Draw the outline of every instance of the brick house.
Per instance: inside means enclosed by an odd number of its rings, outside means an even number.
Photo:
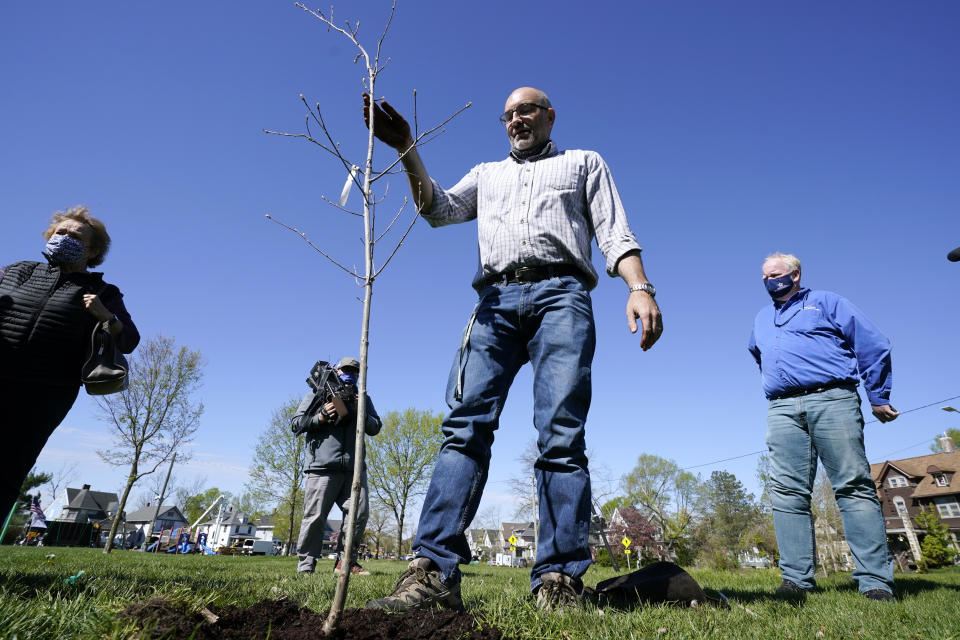
[[[886,526],[887,535],[891,550],[902,560],[908,551],[916,562],[919,558],[919,544],[925,533],[913,519],[922,508],[938,510],[942,520],[949,528],[954,549],[960,552],[960,475],[960,452],[955,451],[951,440],[944,452],[871,464],[871,474],[876,484]]]

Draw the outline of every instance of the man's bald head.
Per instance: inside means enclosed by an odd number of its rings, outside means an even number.
[[[532,87],[522,87],[512,91],[505,104],[504,113],[508,115],[505,125],[508,137],[512,147],[515,151],[524,151],[535,148],[549,139],[556,116],[549,99],[545,92]],[[528,114],[519,113],[525,108],[520,105],[536,105]]]

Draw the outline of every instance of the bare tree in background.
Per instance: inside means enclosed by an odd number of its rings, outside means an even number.
[[[51,478],[47,484],[50,493],[52,497],[50,505],[57,500],[57,495],[61,490],[65,490],[76,478],[78,474],[78,464],[74,462],[65,463],[56,471],[51,473]]]
[[[113,466],[130,468],[104,550],[109,554],[131,490],[138,479],[153,473],[179,452],[181,461],[189,460],[189,454],[181,450],[195,435],[204,404],[192,398],[203,377],[201,354],[184,346],[176,347],[174,339],[158,335],[140,346],[129,360],[130,387],[120,393],[97,397],[102,419],[111,424],[113,440],[111,448],[96,451],[101,459]]]
[[[519,464],[516,468],[516,473],[509,478],[510,492],[515,498],[515,506],[512,516],[515,520],[533,522],[536,530],[538,526],[538,510],[534,466],[539,456],[539,451],[535,440],[531,438],[515,460]]]
[[[287,539],[285,547],[288,553],[292,546],[298,518],[298,511],[302,513],[303,503],[303,468],[306,450],[304,437],[292,432],[290,424],[299,404],[299,399],[291,398],[274,411],[267,427],[259,436],[254,452],[254,459],[250,469],[250,477],[247,487],[250,492],[277,503],[277,514],[285,519]]]
[[[825,577],[828,565],[834,571],[842,570],[844,563],[840,554],[840,544],[844,539],[844,531],[841,513],[837,504],[831,484],[824,471],[821,467],[817,472],[811,497],[811,511],[815,522],[816,536],[818,542],[816,551],[819,558],[819,564]]]
[[[187,499],[194,495],[202,492],[206,486],[207,481],[205,476],[197,476],[185,481],[176,473],[171,473],[164,499],[167,503],[180,508],[182,513]],[[164,475],[157,474],[147,477],[134,503],[141,507],[154,502],[163,489]]]
[[[325,198],[336,210],[363,219],[363,271],[351,268],[310,242],[304,233],[279,221],[281,225],[297,233],[320,254],[363,286],[364,291],[360,338],[357,422],[355,464],[351,496],[352,504],[359,500],[364,454],[364,426],[366,417],[367,367],[371,305],[374,280],[382,273],[406,238],[417,218],[416,212],[380,266],[374,264],[374,249],[400,217],[407,203],[406,197],[392,219],[377,236],[375,209],[380,200],[374,193],[374,184],[394,172],[409,149],[392,158],[385,168],[375,171],[373,165],[375,144],[374,127],[375,109],[370,108],[366,155],[362,162],[353,162],[345,156],[324,123],[319,104],[312,108],[301,94],[301,99],[307,108],[305,133],[295,134],[264,130],[271,134],[302,138],[330,153],[348,174],[347,186],[337,203]],[[343,28],[335,22],[332,6],[328,14],[297,2],[297,6],[349,41],[358,51],[355,61],[363,60],[366,72],[364,83],[371,98],[375,100],[376,80],[388,61],[381,63],[381,50],[396,9],[394,0],[385,27],[376,44],[375,52],[371,55],[358,39],[359,25],[345,21]],[[343,563],[330,611],[323,630],[328,634],[337,628],[344,604],[349,577],[349,563]],[[442,123],[422,133],[417,132],[416,108],[414,108],[414,142],[411,149],[416,148],[459,113],[469,107],[469,103]],[[355,512],[351,510],[347,515],[344,555],[350,558],[353,551],[355,532]],[[345,197],[351,184],[361,189],[363,203],[362,212],[347,210]],[[314,136],[311,126],[319,128],[324,140]]]
[[[376,558],[379,559],[383,548],[385,539],[389,536],[389,530],[391,522],[390,513],[389,509],[375,500],[370,502],[369,514],[367,524],[367,536]]]
[[[480,528],[487,529],[500,530],[502,523],[501,507],[499,505],[492,504],[479,508],[473,520],[473,524]]]

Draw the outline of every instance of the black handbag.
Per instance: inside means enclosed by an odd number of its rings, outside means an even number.
[[[128,376],[129,365],[124,355],[118,350],[113,337],[108,331],[103,328],[101,323],[96,323],[91,335],[91,341],[89,354],[81,370],[81,380],[88,395],[104,395],[116,393],[127,389],[129,383]]]
[[[129,384],[128,373],[129,366],[126,358],[118,349],[113,336],[104,327],[102,323],[97,322],[94,326],[91,335],[88,355],[81,369],[81,380],[88,395],[104,395],[116,393],[127,389]]]

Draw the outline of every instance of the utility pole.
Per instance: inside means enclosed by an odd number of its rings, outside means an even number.
[[[539,541],[538,502],[536,488],[535,473],[531,473],[531,493],[532,515],[532,520],[534,528],[534,537],[533,554],[535,559],[537,555],[538,539]]]

